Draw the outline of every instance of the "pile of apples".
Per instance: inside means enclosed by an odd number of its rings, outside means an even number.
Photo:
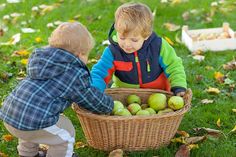
[[[127,108],[121,101],[115,100],[114,103],[114,107],[112,113],[114,115],[123,116],[142,115],[152,115],[156,114],[161,115],[166,113],[173,112],[180,109],[184,107],[184,101],[182,97],[178,96],[173,96],[168,99],[167,98],[165,94],[159,93],[155,93],[151,95],[150,95],[147,101],[147,104],[143,104],[140,102],[142,102],[140,97],[134,94],[130,95],[126,98]]]
[[[228,32],[223,32],[219,33],[208,33],[192,34],[190,35],[194,42],[195,41],[209,40],[220,39],[225,39],[230,38],[230,36]]]

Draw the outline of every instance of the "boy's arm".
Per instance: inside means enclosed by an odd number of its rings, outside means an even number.
[[[169,80],[171,85],[171,91],[174,92],[175,96],[178,93],[183,92],[185,91],[187,87],[185,71],[182,63],[182,59],[176,55],[175,50],[169,45],[167,41],[162,38],[162,45],[160,54],[159,58],[159,62],[164,70],[165,74]]]
[[[105,94],[96,88],[91,86],[90,82],[90,78],[89,73],[85,70],[83,68],[83,73],[78,73],[77,77],[74,82],[72,86],[72,94],[70,98],[73,102],[75,102],[80,106],[90,111],[97,113],[110,113],[112,110],[114,105],[113,100],[111,97]]]
[[[114,70],[114,66],[113,64],[114,58],[111,52],[110,48],[107,47],[104,51],[103,54],[98,62],[92,68],[91,72],[92,82],[92,86],[93,86],[103,91],[105,90],[106,86],[110,81],[112,77]]]

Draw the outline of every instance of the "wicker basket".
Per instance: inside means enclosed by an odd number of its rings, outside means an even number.
[[[184,114],[186,112],[190,109],[191,105],[192,92],[189,88],[184,97],[185,103],[185,107],[180,110],[162,115],[138,116],[127,116],[129,117],[102,115],[94,114],[75,105],[73,105],[79,119],[88,143],[88,144],[94,148],[106,151],[110,151],[119,148],[128,151],[136,151],[159,148],[161,146],[169,144],[171,139],[173,138],[178,128]],[[106,92],[108,95],[112,96],[114,100],[119,100],[124,103],[127,96],[131,94],[135,94],[141,97],[143,103],[147,103],[147,98],[153,93],[165,93],[169,98],[172,94],[168,92],[160,90],[152,89],[142,89],[114,88],[112,89],[107,89]]]

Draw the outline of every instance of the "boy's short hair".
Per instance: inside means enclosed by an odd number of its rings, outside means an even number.
[[[129,33],[134,31],[135,35],[137,33],[141,33],[141,36],[145,38],[151,35],[151,34],[153,30],[153,16],[151,11],[149,7],[141,3],[126,3],[118,7],[118,8],[115,13],[115,28],[117,31],[118,32],[125,36],[126,35]]]
[[[92,36],[85,26],[78,22],[65,22],[61,24],[52,32],[52,33],[48,40],[49,44],[51,47],[60,48],[70,52],[74,54],[88,54],[90,51],[94,46],[94,40]]]

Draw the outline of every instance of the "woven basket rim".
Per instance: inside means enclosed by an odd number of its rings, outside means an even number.
[[[77,114],[92,118],[103,120],[116,120],[114,121],[121,120],[129,120],[131,119],[136,120],[142,119],[142,120],[146,119],[161,118],[165,118],[182,115],[183,114],[188,111],[191,107],[191,103],[192,93],[191,89],[187,89],[186,94],[184,97],[185,99],[185,104],[184,108],[181,109],[174,112],[172,112],[161,115],[153,114],[155,115],[138,116],[140,115],[125,116],[107,115],[103,114],[99,114],[93,113],[80,107],[78,107],[80,106],[75,104],[74,103],[73,108]],[[153,89],[144,89],[122,88],[108,88],[110,89],[106,89],[106,93],[109,92],[116,92],[118,91],[122,93],[125,92],[132,92],[136,91],[141,92],[150,92],[163,93],[168,95],[173,96],[173,93],[161,90]]]

